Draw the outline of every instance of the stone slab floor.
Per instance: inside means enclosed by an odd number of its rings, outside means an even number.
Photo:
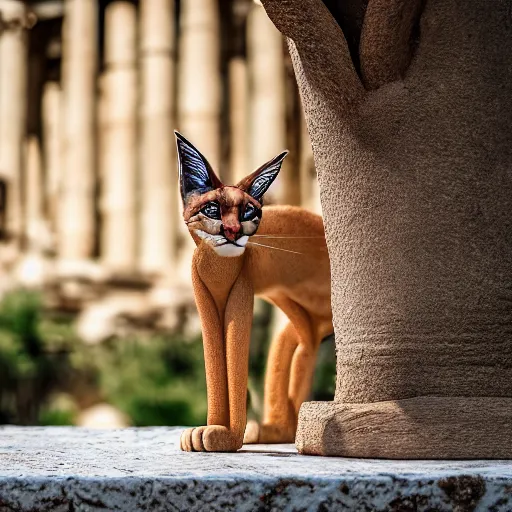
[[[402,512],[425,511],[495,511],[512,512],[512,461],[400,461],[310,457],[298,455],[292,445],[245,446],[241,452],[233,454],[182,453],[179,449],[180,428],[159,428],[112,430],[93,430],[62,427],[42,428],[0,427],[0,511],[50,511],[54,512],[95,511],[319,511],[393,511]]]

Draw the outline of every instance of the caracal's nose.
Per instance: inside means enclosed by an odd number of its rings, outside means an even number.
[[[224,234],[226,238],[230,241],[234,242],[240,230],[240,226],[234,225],[236,226],[224,226]]]

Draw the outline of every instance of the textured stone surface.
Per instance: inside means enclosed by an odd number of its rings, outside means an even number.
[[[0,511],[145,511],[197,511],[201,510],[272,511],[410,511],[510,511],[512,507],[512,461],[398,461],[311,457],[298,455],[292,445],[250,446],[235,454],[185,453],[178,449],[180,429],[160,428],[105,431],[65,428],[29,428],[7,427],[0,429]]]
[[[391,455],[395,458],[414,458],[430,440],[430,457],[486,458],[490,447],[494,456],[512,459],[512,442],[508,433],[512,420],[512,157],[512,21],[510,3],[502,0],[430,0],[420,3],[410,0],[261,0],[271,19],[289,40],[291,55],[313,148],[320,189],[327,244],[331,263],[332,303],[337,359],[336,399],[325,416],[323,404],[314,414],[332,418],[336,428],[317,429],[312,414],[302,414],[298,426],[303,452],[365,456],[368,424],[346,427],[343,415],[352,404],[371,407],[378,402],[393,402],[393,411],[386,415],[385,429],[375,430],[373,456]],[[484,406],[466,410],[464,436],[451,435],[453,411],[468,397],[475,397]],[[427,410],[397,401],[436,397]],[[442,402],[452,397],[452,407],[447,410]],[[381,420],[376,406],[373,425]],[[502,420],[507,430],[495,428]],[[414,409],[400,415],[403,406]]]

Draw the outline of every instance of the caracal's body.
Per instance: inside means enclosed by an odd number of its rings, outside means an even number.
[[[321,217],[296,207],[276,206],[264,208],[258,235],[281,236],[285,238],[257,237],[258,243],[295,251],[288,252],[250,244],[240,257],[223,257],[216,254],[212,247],[195,237],[199,244],[195,251],[192,266],[192,276],[196,301],[202,325],[208,392],[208,426],[187,430],[182,437],[182,447],[189,450],[230,451],[241,447],[246,426],[246,398],[250,334],[253,315],[253,297],[257,295],[274,304],[286,314],[290,322],[272,342],[266,371],[264,417],[261,425],[249,423],[244,442],[293,442],[299,407],[309,394],[318,346],[322,339],[333,331],[330,301],[330,271]]]
[[[208,425],[184,430],[181,439],[181,449],[189,451],[235,451],[245,443],[294,442],[299,407],[309,394],[318,347],[323,338],[333,332],[330,298],[330,270],[321,217],[301,208],[286,206],[262,207],[262,197],[279,172],[286,152],[280,154],[233,187],[222,184],[203,155],[180,134],[176,134],[185,222],[197,246],[192,263],[192,278],[195,298],[202,325],[208,400]],[[264,417],[262,423],[251,422],[246,426],[246,410],[249,348],[255,294],[278,306],[288,316],[289,322],[271,344],[265,380]]]

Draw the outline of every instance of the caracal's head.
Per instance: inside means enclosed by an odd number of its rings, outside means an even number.
[[[278,175],[283,161],[288,152],[283,152],[246,177],[235,186],[227,186],[221,182],[204,156],[187,140],[179,133],[175,132],[177,145],[180,186],[183,203],[183,216],[189,230],[211,245],[220,256],[238,256],[243,253],[250,236],[255,234],[261,220],[263,195]]]

